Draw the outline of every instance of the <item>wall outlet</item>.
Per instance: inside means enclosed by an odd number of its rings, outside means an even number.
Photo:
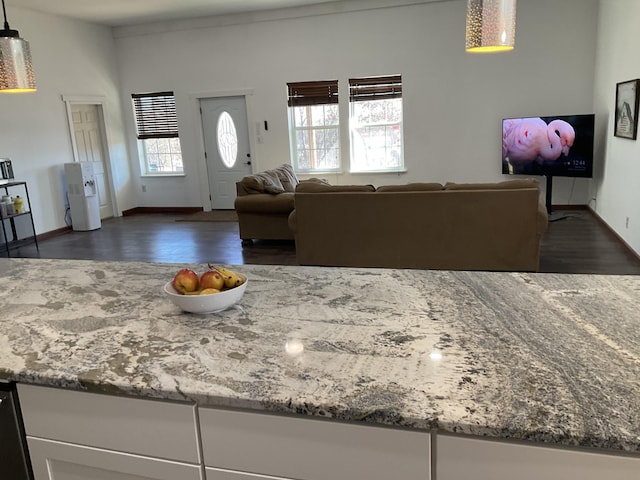
[[[629,217],[626,217],[625,228],[627,228],[628,230],[629,226]]]
[[[146,185],[144,184],[142,184],[141,187],[142,192],[145,193],[146,193],[147,189]]]

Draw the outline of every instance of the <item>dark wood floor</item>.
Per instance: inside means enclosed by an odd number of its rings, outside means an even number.
[[[239,239],[237,222],[175,222],[179,215],[150,214],[114,218],[103,221],[101,229],[88,232],[72,232],[40,242],[39,253],[33,245],[12,251],[12,256],[51,258],[108,260],[121,261],[143,261],[167,263],[214,263],[235,265],[246,264],[266,264],[297,265],[294,243],[285,241],[257,241],[253,246],[243,248]],[[611,274],[640,274],[640,260],[621,244],[617,238],[588,210],[565,211],[566,218],[551,223],[542,243],[540,267],[541,272]]]
[[[575,273],[616,274],[640,274],[640,258],[622,243],[614,233],[610,230],[589,210],[569,210],[558,213],[560,220],[551,222],[541,245],[540,272]]]
[[[101,229],[85,232],[71,232],[39,242],[39,254],[35,247],[31,245],[11,252],[12,256],[51,258],[157,262],[166,263],[213,263],[234,265],[247,264],[270,264],[297,265],[294,241],[257,241],[253,247],[242,248],[237,222],[195,222],[175,221],[179,219],[184,219],[187,215],[165,214],[138,214],[103,220]]]

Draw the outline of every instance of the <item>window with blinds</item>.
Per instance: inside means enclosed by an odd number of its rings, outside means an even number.
[[[175,98],[173,92],[157,92],[153,93],[132,94],[137,130],[138,139],[159,138],[173,138],[178,137],[178,131]]]
[[[182,174],[184,171],[178,130],[175,100],[173,92],[159,92],[132,94],[132,98],[137,132],[137,137],[140,141],[141,162],[144,174],[152,175],[157,174]]]
[[[349,89],[350,101],[367,101],[393,99],[402,97],[402,82],[400,74],[391,76],[375,77],[349,79]]]
[[[295,170],[302,173],[323,172],[334,172],[340,170],[340,134],[338,92],[338,80],[324,81],[296,82],[287,84],[291,158]]]
[[[322,81],[308,82],[288,83],[288,103],[289,107],[330,104],[338,104],[338,80],[331,81]]]
[[[402,80],[401,75],[391,75],[376,77],[354,78],[349,80],[350,128],[350,172],[377,172],[404,171],[402,122],[403,116],[402,89]]]

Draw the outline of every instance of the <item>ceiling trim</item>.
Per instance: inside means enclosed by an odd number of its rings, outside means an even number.
[[[439,3],[464,0],[343,0],[306,6],[285,8],[227,15],[220,15],[204,17],[147,23],[142,24],[113,27],[113,38],[118,38],[147,35],[177,31],[220,27],[307,17],[328,15],[378,9],[393,8],[432,3]]]

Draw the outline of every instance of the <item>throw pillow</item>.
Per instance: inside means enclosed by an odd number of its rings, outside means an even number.
[[[277,173],[272,170],[267,171],[255,174],[263,183],[263,188],[266,193],[274,194],[283,193],[285,190],[281,182]]]
[[[244,177],[241,181],[246,191],[251,194],[262,193],[278,194],[285,191],[277,175],[268,171],[263,172]]]
[[[262,180],[258,176],[254,175],[250,175],[243,178],[241,181],[242,184],[247,193],[252,194],[261,193],[265,193],[264,188],[264,184]]]
[[[275,169],[275,171],[285,191],[294,192],[296,186],[299,182],[297,177],[291,165],[287,164],[283,164]]]

